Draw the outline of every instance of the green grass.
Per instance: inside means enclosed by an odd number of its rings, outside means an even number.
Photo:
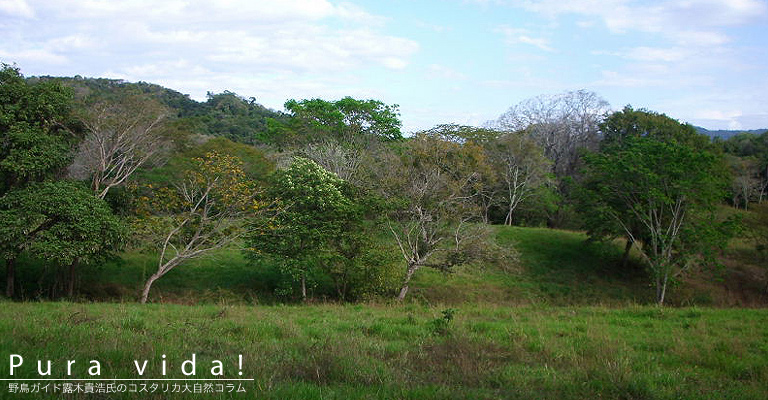
[[[428,304],[449,304],[480,303],[502,305],[546,304],[553,305],[603,305],[652,304],[654,292],[636,255],[627,267],[621,268],[623,243],[588,243],[585,233],[549,229],[495,226],[497,243],[517,250],[519,260],[502,265],[470,265],[457,268],[448,274],[425,267],[416,272],[411,285],[410,300]],[[274,304],[277,300],[269,288],[276,278],[269,269],[250,266],[239,249],[224,249],[207,258],[192,261],[177,267],[154,284],[150,298],[156,302],[187,304]],[[92,301],[135,301],[145,279],[157,268],[154,255],[130,252],[122,255],[121,259],[82,269],[78,286],[81,299]],[[752,275],[726,273],[719,275],[701,275],[694,283],[671,288],[667,302],[672,305],[710,305],[729,306],[741,304],[755,305],[764,303],[765,292],[758,279],[748,279]],[[38,278],[44,268],[26,259],[19,269],[20,291],[28,299],[36,299],[35,292],[39,287],[51,287],[52,270],[47,273],[48,281],[41,286]],[[748,288],[750,298],[742,299],[730,288]],[[737,261],[739,241],[735,239],[731,261]],[[738,267],[725,272],[738,271]],[[394,290],[388,297],[396,296]]]
[[[587,236],[583,233],[540,228],[496,227],[496,240],[500,245],[514,248],[519,254],[519,260],[515,265],[499,266],[473,266],[460,268],[452,275],[422,269],[415,277],[413,285],[413,295],[429,302],[453,303],[472,302],[487,302],[497,304],[519,304],[542,303],[555,305],[592,304],[616,305],[653,302],[652,293],[641,267],[632,262],[627,268],[621,269],[622,244],[587,243]]]
[[[220,250],[208,257],[189,261],[177,267],[157,281],[152,288],[151,299],[162,302],[186,304],[207,303],[257,303],[263,300],[272,300],[272,295],[264,287],[266,278],[262,269],[251,267],[240,250],[232,248]],[[78,289],[79,297],[86,300],[107,301],[135,301],[147,277],[157,270],[157,255],[137,252],[127,252],[120,255],[119,259],[107,261],[100,265],[82,267],[79,272]],[[36,298],[35,294],[41,287],[50,290],[56,277],[56,271],[46,270],[44,266],[29,260],[22,260],[22,266],[18,271],[19,278],[18,291],[22,292],[27,300]],[[41,282],[40,276],[45,277]]]
[[[90,359],[101,362],[101,378],[136,378],[133,360],[148,360],[146,377],[159,378],[163,354],[168,364],[168,377],[181,378],[180,363],[196,354],[198,378],[209,378],[213,360],[223,361],[225,377],[239,377],[238,355],[244,356],[243,375],[255,380],[244,385],[248,393],[219,395],[173,394],[72,395],[64,398],[154,399],[179,398],[347,399],[573,399],[596,398],[625,399],[768,399],[768,309],[658,308],[651,305],[653,292],[638,262],[620,268],[622,243],[587,243],[584,233],[532,228],[496,227],[497,243],[515,248],[519,260],[506,265],[468,265],[447,274],[424,268],[413,277],[409,301],[399,305],[388,299],[368,304],[277,305],[268,289],[269,269],[250,266],[240,251],[228,248],[211,257],[181,265],[154,284],[151,304],[143,306],[133,303],[144,279],[155,270],[155,260],[150,254],[130,253],[95,268],[81,270],[80,299],[124,302],[115,304],[50,302],[0,303],[0,377],[9,378],[9,354],[21,354],[25,361],[15,378],[37,378],[36,360],[53,361],[53,377],[64,377],[67,360],[76,360],[72,376],[86,379]],[[670,302],[676,305],[706,304],[725,305],[728,294],[721,286],[741,281],[708,281],[703,276],[671,291]],[[24,297],[49,284],[56,272],[24,259],[18,272]],[[5,382],[0,387],[0,399],[54,398],[59,395],[11,394]],[[445,309],[457,309],[452,318],[445,318]]]
[[[180,363],[196,354],[198,378],[209,377],[212,360],[222,360],[226,377],[238,377],[237,355],[243,354],[243,376],[256,380],[245,385],[247,395],[201,396],[212,398],[321,399],[369,398],[374,399],[574,399],[597,398],[628,399],[768,399],[768,311],[747,309],[667,308],[629,306],[624,308],[461,305],[451,321],[440,325],[442,308],[419,305],[203,306],[0,302],[0,376],[9,377],[9,354],[22,354],[25,363],[13,377],[37,379],[36,360],[53,361],[53,377],[65,377],[66,360],[75,360],[73,376],[86,378],[90,359],[101,361],[101,378],[136,378],[133,360],[149,360],[146,377],[162,377],[159,370],[163,353],[168,361],[168,377],[181,378]],[[121,399],[197,398],[191,395],[148,395],[126,394],[107,397]],[[56,398],[49,396],[9,394],[6,386],[0,387],[0,399]],[[66,398],[106,398],[83,395]]]

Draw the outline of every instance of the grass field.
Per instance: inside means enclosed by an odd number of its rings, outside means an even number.
[[[133,253],[82,272],[79,284],[81,302],[0,302],[0,378],[10,378],[11,353],[25,359],[12,378],[38,379],[37,360],[52,362],[51,378],[87,378],[92,359],[99,362],[101,379],[140,378],[133,361],[147,362],[144,378],[190,378],[182,374],[181,364],[195,355],[197,378],[212,378],[211,370],[221,361],[225,378],[254,378],[241,384],[247,393],[216,393],[30,394],[10,393],[10,384],[35,383],[2,381],[0,399],[70,398],[75,399],[255,398],[276,399],[763,399],[768,398],[768,310],[764,308],[727,308],[723,306],[766,304],[763,284],[745,267],[730,268],[722,276],[701,273],[670,292],[671,308],[655,308],[647,278],[636,261],[621,269],[621,243],[587,243],[583,233],[544,229],[497,227],[497,243],[516,249],[518,261],[505,265],[470,265],[447,274],[424,268],[415,275],[408,301],[400,305],[388,297],[361,304],[280,305],[267,289],[267,269],[250,266],[240,251],[233,248],[179,267],[156,283],[151,298],[154,304],[136,305],[136,292],[155,266],[152,255]],[[35,300],[34,291],[46,287],[54,272],[27,260],[19,270],[20,286],[26,300]],[[732,257],[725,260],[755,269],[749,245],[737,241]],[[68,377],[67,360],[76,360]]]
[[[496,227],[498,244],[516,249],[520,260],[509,265],[473,265],[456,268],[453,273],[447,274],[426,268],[421,269],[414,277],[409,295],[411,299],[428,304],[437,303],[445,304],[486,303],[501,305],[547,304],[552,305],[605,305],[652,304],[654,293],[642,268],[636,260],[624,269],[619,266],[623,247],[621,243],[608,244],[588,243],[584,233],[538,228]],[[262,268],[249,266],[241,250],[229,249],[217,252],[212,258],[194,260],[178,267],[154,284],[150,299],[157,302],[184,304],[275,304],[275,298],[266,286],[272,277]],[[78,287],[80,298],[89,301],[134,301],[144,281],[157,268],[152,254],[126,253],[120,259],[82,270]],[[746,278],[729,283],[741,296],[745,292],[748,298],[744,299],[724,291],[729,284],[722,276],[711,275],[698,280],[692,285],[673,287],[668,297],[668,304],[689,306],[694,305],[723,306],[764,304],[768,299],[768,294],[757,281]],[[19,290],[27,300],[37,299],[35,292],[39,289],[42,266],[27,262],[19,268]]]
[[[52,361],[52,377],[66,377],[66,360],[75,360],[72,376],[86,379],[90,360],[101,362],[101,378],[138,378],[133,361],[149,360],[144,377],[160,378],[162,355],[167,355],[168,377],[183,378],[179,364],[196,354],[197,378],[209,378],[213,360],[221,360],[225,377],[255,378],[243,385],[248,394],[206,395],[210,398],[322,399],[498,399],[503,398],[556,399],[766,399],[768,394],[768,310],[632,307],[523,307],[463,306],[454,310],[451,319],[445,319],[443,306],[433,307],[418,305],[207,306],[47,303],[0,303],[0,376],[9,377],[9,354],[21,354],[25,363],[15,371],[14,378],[38,378],[36,360]],[[126,394],[106,396],[80,394],[64,398],[197,398],[205,395]],[[54,398],[50,395],[11,394],[3,381],[0,399]],[[237,363],[239,354],[243,355],[242,370]]]

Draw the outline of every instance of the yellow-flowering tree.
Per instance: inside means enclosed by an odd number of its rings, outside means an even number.
[[[241,161],[237,157],[211,152],[194,160],[190,168],[184,171],[181,179],[176,184],[163,187],[147,187],[147,193],[139,197],[138,211],[144,216],[137,223],[145,237],[154,238],[159,248],[158,270],[146,280],[141,296],[141,302],[146,304],[152,284],[177,266],[190,259],[201,257],[238,239],[245,232],[245,219],[259,213],[263,208],[256,197],[258,192],[254,183],[246,178]]]

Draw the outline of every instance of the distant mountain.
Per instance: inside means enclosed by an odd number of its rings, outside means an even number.
[[[186,127],[196,133],[226,137],[234,141],[251,144],[263,143],[269,140],[268,123],[270,119],[281,120],[286,118],[286,114],[265,107],[258,103],[255,98],[245,98],[228,91],[217,94],[209,92],[205,102],[199,102],[192,99],[187,95],[159,85],[143,82],[133,83],[115,79],[72,77],[54,77],[44,76],[27,78],[31,81],[42,80],[56,80],[74,89],[77,97],[97,96],[104,99],[119,98],[120,93],[137,92],[153,97],[171,109],[176,115],[177,120],[184,123]]]
[[[710,136],[712,138],[717,137],[726,140],[734,136],[744,133],[758,135],[765,133],[768,129],[742,130],[709,130],[698,126],[694,126],[698,133]]]

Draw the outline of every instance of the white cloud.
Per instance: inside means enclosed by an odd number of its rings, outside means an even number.
[[[32,7],[24,0],[0,0],[0,14],[4,14],[11,17],[32,18],[36,15]]]
[[[15,9],[23,10],[22,4],[35,11],[34,24],[23,23],[20,10],[0,26],[0,34],[15,39],[0,42],[0,55],[4,62],[18,62],[24,72],[31,67],[48,74],[45,64],[68,65],[67,69],[77,74],[159,82],[179,82],[177,89],[190,92],[197,97],[211,89],[195,86],[192,82],[244,82],[255,76],[260,78],[251,82],[262,84],[271,77],[291,75],[292,80],[325,82],[314,74],[345,76],[348,83],[351,74],[373,68],[401,70],[408,66],[413,55],[419,51],[419,44],[413,40],[383,33],[381,28],[388,22],[385,18],[374,15],[351,3],[337,3],[326,0],[242,0],[202,1],[108,0],[8,1],[0,0],[0,12],[15,4]],[[260,91],[261,87],[252,87],[247,92]],[[316,85],[312,82],[304,87]]]
[[[512,1],[508,3],[552,18],[565,14],[574,14],[598,19],[611,30],[618,33],[629,31],[637,31],[662,34],[681,44],[692,44],[711,45],[724,43],[728,39],[716,29],[724,27],[744,24],[765,17],[768,12],[768,5],[762,0],[669,0],[658,2],[645,2],[630,0],[527,0],[522,2]],[[587,26],[584,21],[580,21],[579,26]]]
[[[554,50],[549,44],[547,39],[540,37],[533,37],[527,29],[508,27],[510,26],[501,26],[496,29],[496,31],[504,35],[506,42],[511,45],[520,44],[524,44],[533,46],[547,52],[553,52]]]
[[[688,49],[680,47],[661,48],[657,47],[640,46],[621,51],[613,52],[600,52],[602,51],[592,52],[596,55],[612,55],[631,60],[645,62],[664,62],[669,63],[682,61],[692,56],[694,52]]]
[[[462,80],[466,80],[467,76],[464,74],[444,65],[436,64],[431,64],[428,68],[428,74],[431,79],[441,79],[453,81]]]
[[[38,63],[43,64],[60,65],[69,61],[67,57],[59,55],[44,49],[31,49],[14,52],[10,52],[0,49],[0,58],[6,63],[15,62],[22,66],[28,64]]]

